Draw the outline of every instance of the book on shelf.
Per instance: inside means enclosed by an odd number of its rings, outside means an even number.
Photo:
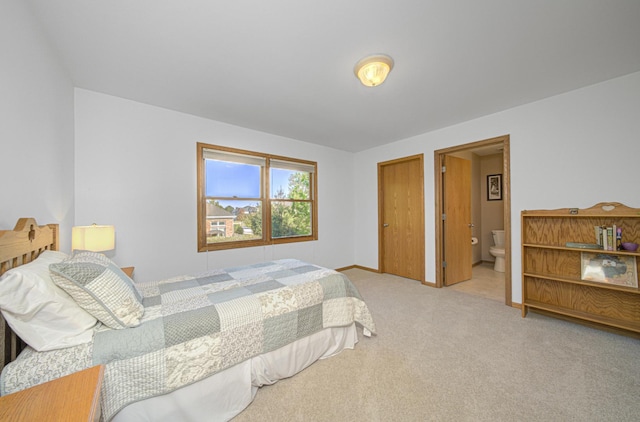
[[[620,245],[621,243],[622,232],[621,228],[620,228],[615,225],[610,226],[594,226],[594,231],[597,244],[601,246],[603,250],[612,251],[621,249]]]

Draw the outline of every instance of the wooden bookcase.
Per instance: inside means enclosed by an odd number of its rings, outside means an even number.
[[[639,258],[640,252],[594,250],[566,247],[567,242],[596,244],[594,226],[616,226],[622,228],[622,241],[640,243],[640,209],[630,208],[619,203],[599,203],[588,209],[526,210],[521,212],[522,246],[522,317],[531,310],[604,328],[620,330],[637,337],[640,332],[640,291],[638,287],[582,280],[582,253],[606,253],[635,261],[636,267],[640,270]]]

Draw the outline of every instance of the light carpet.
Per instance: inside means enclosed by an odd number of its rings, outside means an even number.
[[[439,289],[423,286],[419,282],[390,275],[352,269],[345,272],[358,288],[372,312],[378,331],[377,337],[361,338],[355,349],[316,363],[295,376],[261,388],[252,404],[235,418],[234,422],[266,420],[278,421],[640,421],[640,341],[634,339],[531,313],[523,319],[519,310],[494,301],[445,288]]]

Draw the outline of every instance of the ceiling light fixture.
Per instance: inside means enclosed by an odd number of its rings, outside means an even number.
[[[392,58],[386,55],[373,55],[364,58],[358,62],[354,68],[354,72],[356,76],[362,83],[364,85],[368,87],[373,87],[382,84],[385,80],[387,76],[393,68],[394,62]]]

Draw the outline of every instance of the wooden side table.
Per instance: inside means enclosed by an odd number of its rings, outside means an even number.
[[[0,397],[0,421],[52,421],[79,422],[98,421],[100,417],[100,394],[103,377],[103,365],[98,365],[88,369],[8,395]]]
[[[122,267],[121,269],[125,274],[131,278],[133,278],[133,274],[135,267],[131,266],[133,267]]]

